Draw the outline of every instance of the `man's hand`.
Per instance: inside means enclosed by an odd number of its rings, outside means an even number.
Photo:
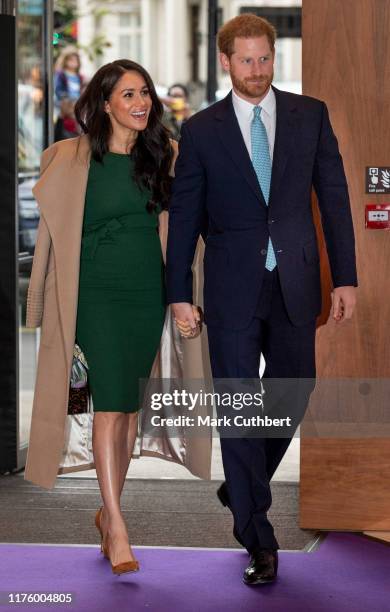
[[[336,322],[340,322],[351,318],[355,307],[356,301],[355,286],[344,286],[335,288],[331,294],[332,300],[333,313],[332,314],[333,318]]]
[[[201,316],[197,307],[188,303],[173,303],[171,306],[174,319],[178,329],[182,337],[193,338],[197,336],[200,331],[200,325]]]

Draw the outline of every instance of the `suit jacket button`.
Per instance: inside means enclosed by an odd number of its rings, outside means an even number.
[[[262,255],[266,255],[267,253],[267,249],[261,249],[261,253]]]

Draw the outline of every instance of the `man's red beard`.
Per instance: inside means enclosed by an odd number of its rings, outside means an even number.
[[[237,91],[246,96],[252,98],[258,98],[265,94],[265,93],[271,84],[273,79],[273,73],[269,76],[263,76],[255,79],[255,78],[252,79],[248,77],[242,80],[237,78],[237,77],[232,70],[230,74],[233,85]]]

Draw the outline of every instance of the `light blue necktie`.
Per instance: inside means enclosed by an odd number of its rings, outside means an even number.
[[[254,117],[251,123],[251,141],[252,161],[265,201],[268,207],[271,178],[271,173],[272,167],[269,150],[269,145],[266,130],[260,116],[261,111],[261,107],[255,105],[254,110]],[[277,264],[271,238],[269,238],[265,268],[272,271]]]

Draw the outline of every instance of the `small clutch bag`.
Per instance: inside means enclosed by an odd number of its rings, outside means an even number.
[[[70,380],[68,407],[68,415],[87,413],[90,411],[90,392],[88,382],[88,366],[84,355],[79,346],[75,344],[74,348]]]

